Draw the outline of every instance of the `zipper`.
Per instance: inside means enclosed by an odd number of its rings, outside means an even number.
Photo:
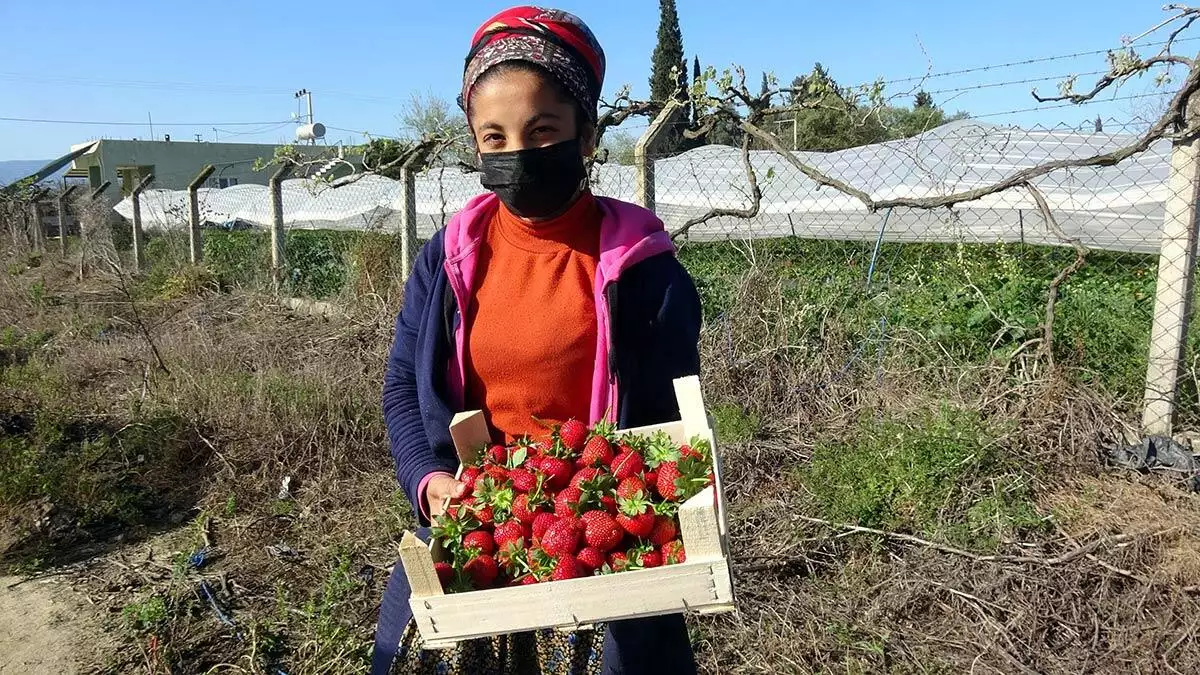
[[[604,293],[607,305],[608,321],[607,329],[608,342],[607,366],[609,373],[609,400],[608,404],[609,412],[609,421],[615,423],[619,417],[619,382],[617,362],[617,348],[615,328],[618,314],[617,289],[617,283],[614,281],[605,286]]]

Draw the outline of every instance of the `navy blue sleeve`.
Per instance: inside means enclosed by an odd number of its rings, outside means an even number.
[[[619,409],[619,427],[628,428],[679,420],[673,384],[676,378],[700,374],[699,341],[702,318],[700,301],[694,282],[675,256],[661,255],[643,262],[628,270],[619,283],[617,302],[617,324],[614,337],[618,375],[622,394]]]
[[[414,269],[405,286],[403,305],[396,322],[394,341],[389,354],[383,387],[382,405],[398,482],[405,492],[419,518],[420,510],[418,487],[423,477],[434,471],[454,472],[457,465],[436,453],[426,433],[419,394],[417,367],[418,346],[420,342],[419,327],[426,325],[432,307],[440,307],[440,300],[431,303],[430,295],[438,270],[440,238],[436,238],[423,248],[414,265]],[[422,364],[425,369],[433,369],[435,364]]]

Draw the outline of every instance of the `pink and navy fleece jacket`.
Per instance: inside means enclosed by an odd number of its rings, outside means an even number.
[[[624,429],[678,419],[672,380],[699,373],[698,343],[702,310],[695,285],[675,255],[675,249],[659,218],[645,208],[608,198],[596,198],[602,212],[599,259],[595,277],[597,344],[593,372],[579,374],[591,380],[590,424],[605,419]],[[383,386],[382,403],[398,480],[424,525],[423,487],[430,475],[455,472],[458,462],[448,428],[453,414],[465,410],[464,327],[461,310],[472,302],[479,245],[500,203],[490,192],[473,199],[423,247],[406,284],[403,307],[397,319]]]

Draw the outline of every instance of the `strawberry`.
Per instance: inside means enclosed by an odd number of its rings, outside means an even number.
[[[506,464],[508,456],[508,450],[502,445],[496,444],[488,447],[486,454],[486,461],[493,463],[491,464],[502,466]]]
[[[655,486],[656,490],[656,485],[658,473],[657,469],[647,469],[643,474],[643,479],[645,484],[649,486]]]
[[[463,571],[468,575],[476,589],[485,589],[492,586],[499,574],[499,567],[496,560],[489,554],[475,556],[463,566]]]
[[[621,551],[614,551],[609,554],[607,563],[609,571],[618,572],[626,570],[629,564],[628,558],[626,553]]]
[[[508,479],[508,469],[501,465],[489,465],[484,468],[484,474],[493,479],[494,482],[498,483],[502,483]]]
[[[606,559],[604,553],[590,546],[582,548],[575,556],[586,574],[590,574],[604,566]]]
[[[600,499],[601,508],[608,513],[615,516],[618,512],[618,508],[616,498],[611,495],[602,495]]]
[[[616,547],[624,539],[625,532],[617,523],[615,519],[605,511],[587,511],[582,516],[584,527],[584,537],[587,546],[592,547],[601,552],[606,552]]]
[[[574,487],[567,487],[558,493],[554,502],[554,512],[556,516],[561,517],[573,516],[577,514],[582,495],[582,491],[578,488]]]
[[[582,451],[579,462],[585,467],[593,467],[607,465],[613,461],[613,452],[609,441],[604,435],[593,435],[587,442]]]
[[[540,542],[544,535],[551,525],[555,523],[558,519],[557,515],[542,512],[535,515],[532,526],[533,540]]]
[[[557,433],[560,441],[564,446],[573,452],[578,452],[582,450],[587,440],[588,431],[585,425],[581,422],[575,419],[570,419],[562,424],[559,428]]]
[[[539,464],[539,468],[547,476],[547,487],[551,490],[557,491],[567,487],[574,473],[574,466],[572,462],[564,457],[543,457]]]
[[[463,548],[467,550],[473,550],[485,555],[492,555],[496,549],[496,542],[491,533],[484,530],[477,530],[466,535],[463,539]]]
[[[654,528],[656,516],[651,504],[643,498],[618,499],[619,512],[616,517],[616,521],[619,526],[631,535],[640,538],[646,538]]]
[[[672,501],[678,498],[681,493],[678,489],[677,484],[677,480],[682,477],[677,462],[672,461],[668,461],[659,465],[655,483],[656,489],[659,495],[665,500]]]
[[[466,487],[466,493],[469,494],[473,492],[475,487],[476,481],[482,472],[478,467],[470,466],[464,468],[460,474],[459,479]]]
[[[642,455],[637,451],[627,447],[614,457],[611,463],[612,473],[617,480],[621,481],[641,473],[644,469],[645,464]]]
[[[656,518],[654,526],[648,538],[652,544],[660,548],[670,541],[676,538],[678,532],[673,518],[661,515]]]
[[[441,585],[443,589],[447,588],[454,578],[455,572],[453,567],[450,563],[444,562],[435,562],[434,567]]]
[[[581,572],[579,563],[573,555],[563,555],[559,559],[554,568],[551,579],[556,581],[577,578],[584,575]]]
[[[646,491],[646,483],[640,478],[636,476],[630,476],[621,481],[616,490],[616,496],[625,499],[629,499],[637,497],[644,498]]]
[[[528,493],[534,490],[537,485],[536,475],[530,470],[526,468],[514,468],[508,471],[508,477],[517,492]]]
[[[661,566],[663,562],[661,552],[651,550],[651,551],[642,552],[640,555],[639,562],[640,566],[647,569]]]
[[[496,524],[492,536],[497,547],[504,548],[509,542],[518,542],[525,537],[525,531],[521,523],[515,520],[509,520],[504,522]]]
[[[492,506],[488,504],[478,505],[475,511],[475,516],[484,527],[492,526],[494,522],[494,510]]]
[[[537,514],[546,512],[546,507],[545,502],[536,500],[528,494],[519,494],[514,499],[511,512],[513,518],[523,524],[532,525]]]
[[[522,577],[517,581],[517,585],[530,585],[534,584],[539,583],[539,579],[533,575],[527,575]]]
[[[649,468],[653,469],[657,468],[662,464],[669,461],[674,462],[679,460],[681,455],[678,448],[667,434],[660,431],[652,435],[647,444],[645,459]]]
[[[674,540],[665,544],[661,547],[662,563],[668,565],[682,563],[686,561],[686,555],[683,543],[678,540]]]
[[[548,528],[541,538],[541,546],[548,553],[555,556],[573,556],[579,548],[580,537],[582,530],[579,519],[571,518],[560,518]]]
[[[585,481],[592,481],[602,474],[602,470],[598,468],[580,468],[573,476],[570,481],[569,486],[579,488],[581,483]]]

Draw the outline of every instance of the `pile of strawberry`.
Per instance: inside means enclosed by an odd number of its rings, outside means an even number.
[[[677,518],[678,506],[713,482],[712,460],[709,442],[698,439],[680,447],[662,432],[647,437],[627,434],[617,437],[610,425],[602,423],[589,430],[583,423],[571,420],[551,428],[542,440],[521,440],[509,446],[494,445],[481,452],[478,463],[464,467],[459,478],[467,487],[467,497],[452,505],[434,522],[433,534],[449,554],[449,561],[434,563],[443,587],[449,591],[465,591],[561,580],[685,562]]]

